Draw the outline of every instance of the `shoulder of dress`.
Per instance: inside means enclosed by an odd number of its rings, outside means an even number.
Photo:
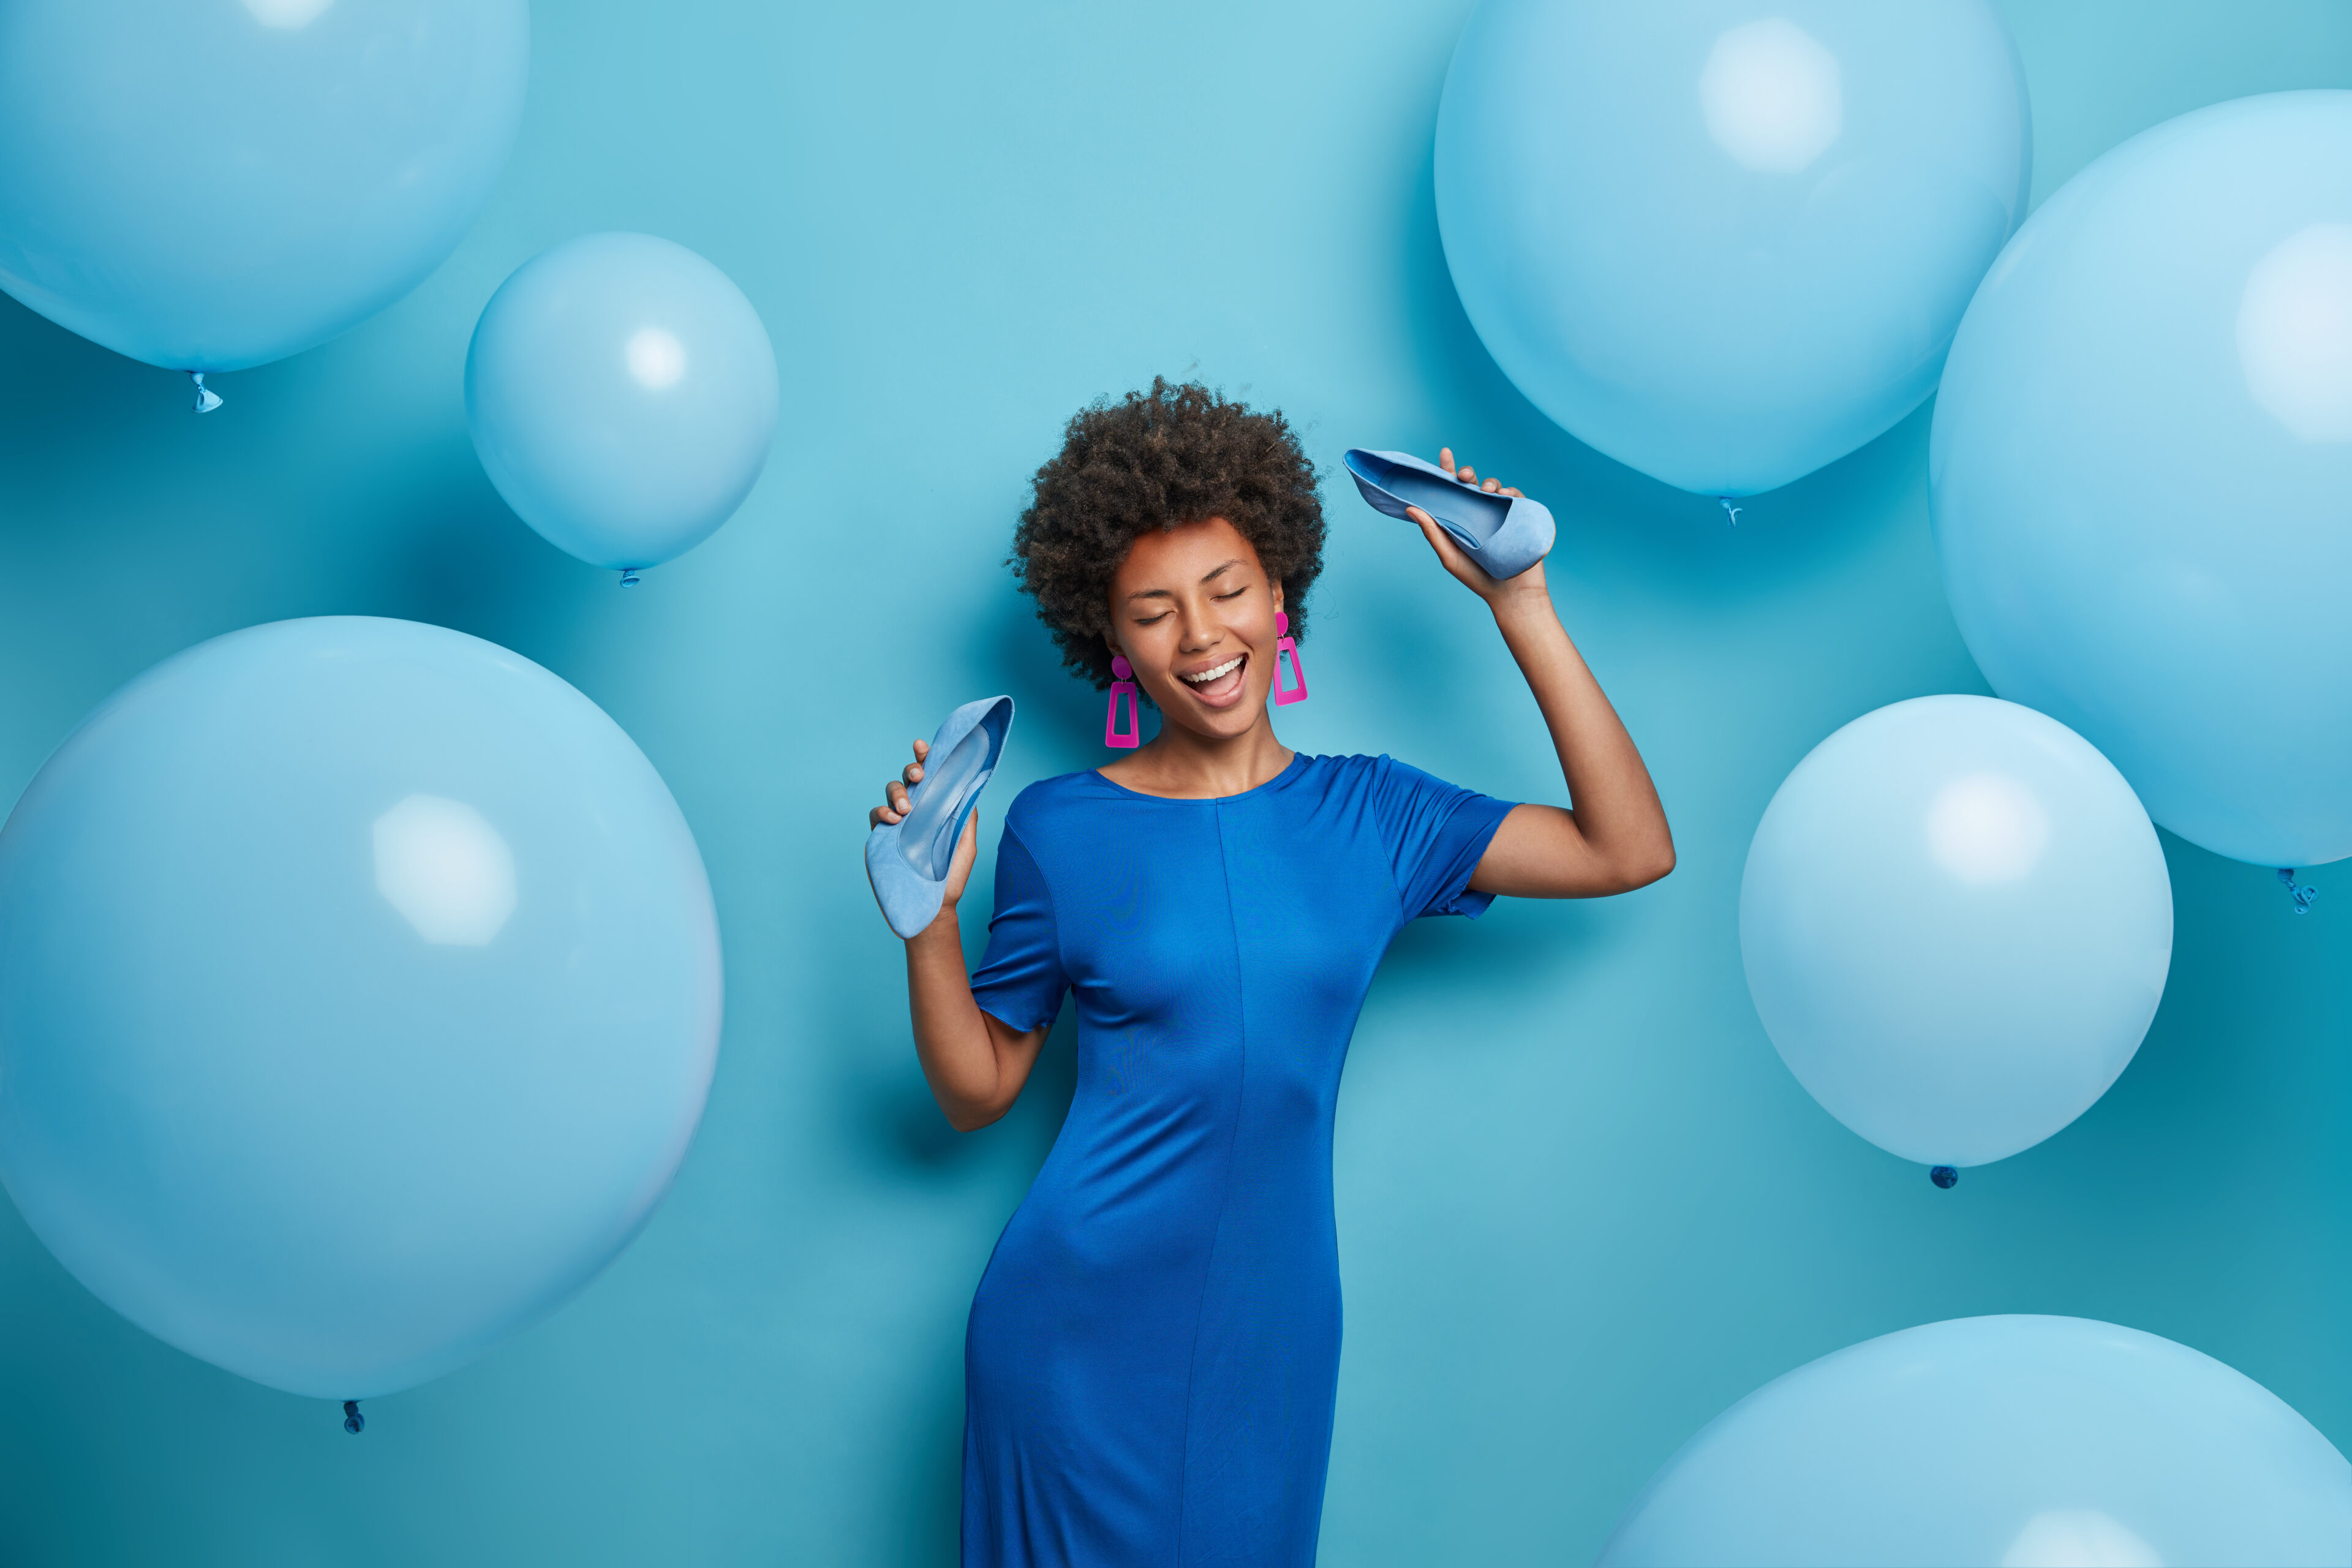
[[[1005,823],[1016,831],[1025,831],[1028,825],[1064,810],[1081,800],[1099,796],[1101,780],[1089,770],[1039,780],[1020,790],[1006,809]]]

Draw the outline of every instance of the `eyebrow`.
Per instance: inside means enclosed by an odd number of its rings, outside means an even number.
[[[1220,564],[1203,575],[1200,580],[1203,584],[1213,582],[1227,571],[1243,563],[1239,558],[1233,558]],[[1170,590],[1163,588],[1154,588],[1137,592],[1126,596],[1129,601],[1143,598],[1170,598],[1173,596]]]

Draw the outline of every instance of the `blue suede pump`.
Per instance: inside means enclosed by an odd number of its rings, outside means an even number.
[[[875,826],[866,844],[866,862],[871,884],[890,928],[900,937],[910,939],[930,925],[942,906],[945,882],[967,818],[997,764],[1013,718],[1013,701],[1006,695],[969,702],[951,712],[932,740],[923,764],[924,778],[908,789],[909,812],[899,823]]]
[[[1553,515],[1540,502],[1487,492],[1460,482],[1435,466],[1405,453],[1350,448],[1343,458],[1366,502],[1387,515],[1405,520],[1408,506],[1418,507],[1431,515],[1489,576],[1498,581],[1517,576],[1543,558],[1556,541]]]

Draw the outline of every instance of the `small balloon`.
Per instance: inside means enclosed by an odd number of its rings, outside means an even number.
[[[652,236],[614,233],[584,236],[553,247],[516,271],[494,295],[478,321],[466,366],[467,411],[478,455],[499,492],[524,521],[556,545],[587,563],[623,572],[623,584],[635,586],[636,572],[680,555],[716,531],[740,508],[765,465],[778,415],[777,365],[766,331],[747,298],[721,271],[687,248]]]
[[[711,895],[692,837],[662,780],[627,736],[584,696],[521,657],[459,633],[403,621],[353,617],[287,621],[215,637],[147,671],[95,711],[36,775],[0,837],[0,1176],[34,1233],[98,1298],[164,1341],[244,1376],[301,1394],[352,1402],[415,1384],[469,1360],[558,1308],[616,1255],[654,1210],[694,1134],[716,1060],[722,978]]]
[[[1740,891],[1740,942],[1750,993],[1770,1039],[1793,1074],[1824,1108],[1855,1132],[1901,1157],[1931,1165],[1938,1186],[1957,1181],[1958,1168],[2006,1158],[2059,1131],[2098,1099],[2131,1060],[2157,1010],[2169,967],[2173,913],[2167,866],[2152,826],[2122,777],[2086,742],[2045,716],[1999,700],[1957,695],[1919,698],[1876,710],[1842,728],[1807,755],[1775,794],[1753,838]]]
[[[1737,498],[1781,486],[1873,440],[1927,397],[1970,294],[2023,212],[2031,162],[2026,85],[2000,19],[1984,0],[1796,0],[1765,8],[1738,0],[1483,0],[1455,47],[1437,117],[1434,178],[1437,213],[1449,268],[1469,319],[1496,363],[1529,401],[1582,442],[1664,482],[1706,496]]]
[[[526,0],[229,0],[160,5],[142,0],[14,0],[0,8],[0,289],[71,331],[129,357],[186,372],[226,372],[278,360],[338,335],[407,293],[452,252],[488,198],[520,127],[530,59]],[[199,379],[195,407],[206,413],[220,401]]]
[[[1901,1331],[1839,1351],[1780,1377],[1719,1415],[1671,1458],[1632,1504],[1600,1557],[1600,1568],[1773,1565],[2045,1568],[2089,1563],[2146,1568],[2169,1563],[2240,1565],[2343,1563],[2352,1539],[2352,1466],[2309,1422],[2267,1390],[2218,1361],[2163,1338],[2112,1324],[2067,1317],[1996,1316],[1948,1321]]]

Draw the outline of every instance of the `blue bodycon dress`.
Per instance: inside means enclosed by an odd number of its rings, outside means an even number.
[[[1330,1165],[1334,1109],[1344,1055],[1376,966],[1404,923],[1423,914],[1481,912],[1489,900],[1465,885],[1509,805],[1452,786],[1388,758],[1298,756],[1266,785],[1220,800],[1168,800],[1130,792],[1090,771],[1042,782],[1015,798],[1002,837],[988,954],[971,986],[982,1008],[1024,1032],[1051,1021],[1072,992],[1077,1018],[1076,1096],[1053,1151],[1000,1238],[969,1317],[962,1536],[966,1568],[1300,1568],[1314,1562],[1331,1432],[1342,1323]]]

